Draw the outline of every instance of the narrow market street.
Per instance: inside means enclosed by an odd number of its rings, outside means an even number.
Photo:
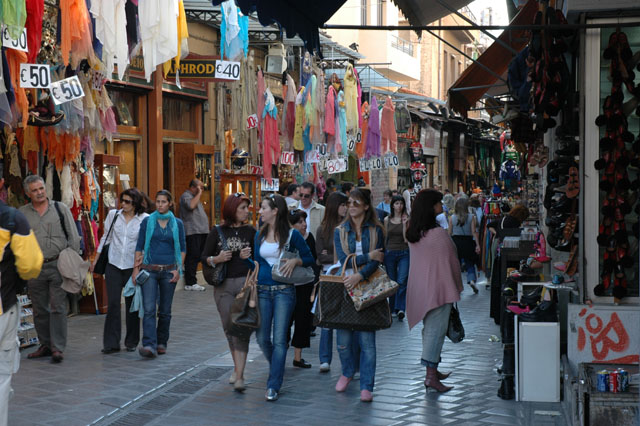
[[[340,363],[335,347],[330,373],[322,374],[318,371],[318,336],[312,338],[312,348],[304,350],[303,357],[314,365],[311,369],[305,370],[291,367],[292,349],[289,354],[281,397],[275,404],[264,400],[267,364],[253,338],[251,344],[246,374],[248,388],[243,394],[235,393],[227,382],[232,369],[232,362],[213,301],[211,287],[204,293],[179,291],[175,293],[171,334],[167,355],[151,360],[142,359],[137,353],[121,352],[109,355],[100,354],[104,316],[81,315],[69,319],[69,342],[64,362],[53,366],[48,359],[27,360],[25,356],[35,348],[23,350],[20,370],[13,378],[14,396],[10,403],[9,424],[13,426],[44,425],[218,425],[229,424],[382,425],[439,424],[462,425],[567,425],[560,403],[535,403],[504,401],[496,396],[499,383],[495,367],[501,363],[502,343],[489,341],[492,335],[499,335],[499,329],[488,316],[489,292],[482,287],[477,296],[466,287],[459,305],[466,332],[465,341],[454,345],[446,339],[442,354],[441,370],[454,372],[445,383],[455,385],[454,389],[444,394],[431,393],[424,395],[424,367],[420,366],[421,342],[420,326],[409,332],[407,323],[394,320],[392,328],[377,333],[377,369],[374,401],[370,404],[359,402],[358,384],[353,382],[345,394],[337,394],[333,388],[340,373]]]

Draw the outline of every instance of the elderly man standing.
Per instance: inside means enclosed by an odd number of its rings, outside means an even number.
[[[203,184],[199,179],[195,179],[190,182],[190,186],[182,195],[180,199],[180,216],[184,224],[186,239],[185,276],[185,285],[184,289],[188,291],[206,291],[205,287],[198,284],[196,275],[198,263],[200,259],[209,231],[209,221],[202,204],[200,201],[204,188]]]
[[[0,246],[5,248],[0,263],[0,295],[2,299],[0,313],[0,352],[0,389],[0,426],[6,426],[8,422],[8,403],[11,390],[11,376],[19,369],[19,346],[17,340],[17,332],[20,321],[20,317],[16,294],[22,291],[23,281],[37,277],[41,270],[43,257],[34,234],[30,229],[28,221],[22,213],[0,201]],[[5,181],[0,178],[0,189]]]
[[[304,182],[301,186],[300,194],[301,198],[298,206],[296,207],[302,210],[307,214],[306,220],[307,224],[307,230],[315,236],[324,216],[325,207],[319,204],[314,200],[315,186],[309,182]]]
[[[62,362],[67,340],[67,319],[68,307],[67,294],[62,288],[63,279],[58,270],[57,264],[59,255],[65,248],[70,247],[80,253],[80,240],[74,220],[70,210],[66,205],[49,199],[46,193],[44,181],[40,176],[30,175],[24,181],[25,194],[31,199],[31,203],[21,207],[20,212],[24,214],[33,230],[44,257],[42,269],[38,277],[28,281],[28,288],[33,307],[33,313],[35,326],[41,346],[35,351],[28,355],[29,359],[51,356],[52,362],[57,363]]]

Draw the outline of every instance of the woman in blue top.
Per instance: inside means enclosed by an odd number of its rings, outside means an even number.
[[[172,194],[166,190],[161,190],[156,195],[156,211],[142,221],[136,246],[135,261],[133,275],[134,279],[141,269],[149,272],[150,276],[142,285],[143,305],[144,310],[142,347],[138,350],[142,357],[153,358],[158,354],[165,354],[168,340],[171,317],[171,306],[176,284],[182,272],[182,267],[186,251],[186,243],[183,222],[174,216],[169,209],[172,205]],[[158,312],[156,327],[156,303]]]
[[[287,333],[290,326],[290,321],[296,302],[296,292],[293,284],[284,284],[273,280],[271,272],[273,264],[279,263],[279,259],[289,239],[289,246],[292,251],[296,250],[300,257],[287,260],[281,267],[281,273],[285,276],[290,276],[296,266],[312,266],[315,262],[305,240],[297,230],[291,230],[288,220],[288,210],[284,197],[273,194],[263,200],[259,211],[263,225],[255,238],[254,247],[254,259],[259,263],[258,286],[259,307],[261,318],[260,327],[257,331],[257,339],[260,347],[270,365],[266,396],[266,401],[276,401],[282,384],[288,346]]]
[[[356,254],[356,263],[359,269],[358,273],[346,276],[344,280],[345,287],[349,290],[361,281],[368,278],[379,266],[384,259],[383,246],[384,233],[371,202],[371,195],[369,190],[360,188],[351,191],[349,195],[347,216],[344,222],[335,230],[334,237],[335,252],[339,261],[344,264],[348,254]],[[342,366],[342,374],[336,385],[336,392],[344,392],[355,374],[357,361],[352,350],[354,344],[359,343],[360,349],[360,379],[361,401],[366,402],[372,401],[372,392],[374,385],[376,362],[375,331],[364,332],[339,329],[337,333],[337,340],[338,350]]]

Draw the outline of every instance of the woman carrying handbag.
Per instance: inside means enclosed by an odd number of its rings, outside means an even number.
[[[384,233],[371,202],[371,195],[368,189],[355,189],[350,192],[347,204],[348,208],[347,216],[343,224],[336,229],[334,235],[334,241],[337,258],[344,265],[349,254],[356,254],[356,265],[360,268],[357,273],[345,276],[344,285],[347,290],[351,290],[361,281],[366,279],[377,270],[380,264],[384,260],[383,245]],[[373,399],[372,393],[375,379],[376,357],[375,331],[353,331],[340,328],[337,332],[337,342],[342,368],[342,374],[336,385],[336,392],[344,392],[353,378],[356,368],[356,362],[352,347],[357,342],[360,347],[360,379],[361,401],[370,403]],[[370,243],[375,240],[375,245]]]
[[[110,210],[105,220],[105,230],[99,244],[94,263],[90,266],[93,273],[102,252],[106,251],[108,261],[104,270],[108,304],[104,327],[102,353],[109,354],[120,351],[121,327],[121,303],[122,291],[128,280],[132,277],[136,247],[141,223],[148,215],[144,210],[142,194],[136,189],[131,187],[120,194],[120,210]],[[124,343],[127,351],[134,352],[140,340],[140,322],[137,312],[130,312],[133,296],[125,297],[126,333]]]
[[[292,276],[295,268],[303,266],[307,267],[314,265],[314,260],[304,239],[296,229],[290,231],[288,219],[288,210],[284,197],[272,194],[262,200],[260,214],[263,225],[254,240],[254,260],[259,263],[258,286],[258,300],[261,319],[260,326],[257,331],[257,339],[263,353],[270,364],[270,368],[265,397],[267,401],[277,401],[282,384],[288,347],[287,334],[296,300],[295,284],[287,284],[274,280],[272,273],[272,266],[279,264],[279,273],[286,278]],[[281,260],[286,244],[300,256]]]
[[[249,345],[250,334],[239,336],[232,336],[229,332],[231,325],[231,318],[230,313],[232,304],[244,285],[249,267],[246,260],[251,257],[256,230],[248,223],[250,199],[243,193],[236,193],[227,197],[222,210],[223,224],[211,230],[206,240],[202,255],[202,263],[213,268],[222,263],[226,264],[224,279],[220,285],[214,287],[214,297],[234,364],[234,370],[228,382],[234,385],[234,391],[241,392],[245,390],[244,375]],[[219,233],[223,234],[221,239]]]
[[[437,371],[445,336],[448,329],[452,304],[460,300],[460,294],[463,290],[460,266],[456,248],[447,231],[437,224],[436,217],[442,213],[442,194],[434,190],[422,190],[418,194],[414,202],[406,235],[410,251],[410,266],[407,295],[407,316],[410,329],[419,322],[423,322],[422,339],[423,346],[421,362],[426,368],[425,387],[434,389],[439,392],[446,392],[453,388],[439,382],[450,376]]]

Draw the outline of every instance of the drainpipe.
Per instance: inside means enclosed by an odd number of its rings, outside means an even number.
[[[443,190],[444,188],[444,170],[445,166],[444,162],[445,158],[445,153],[442,126],[440,132],[440,156],[438,164],[439,178],[439,183]],[[438,97],[441,93],[442,83],[442,43],[440,39],[436,39],[438,43],[438,74]],[[442,25],[442,19],[438,19],[438,26]],[[439,37],[442,38],[442,30],[439,30],[438,33]]]

